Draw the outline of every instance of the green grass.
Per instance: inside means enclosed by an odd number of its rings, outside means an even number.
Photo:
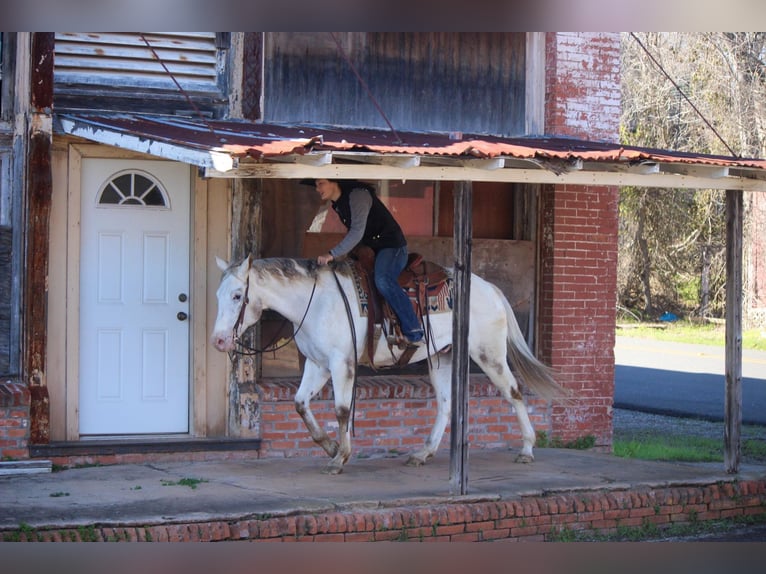
[[[689,434],[679,427],[678,433],[644,431],[634,432],[615,429],[613,437],[613,454],[619,457],[645,460],[691,462],[723,462],[723,434],[718,438]],[[743,462],[758,464],[766,464],[766,427],[747,425],[742,428],[741,447],[741,455]]]
[[[686,343],[721,346],[725,346],[725,328],[723,324],[708,322],[704,323],[686,320],[681,320],[671,323],[645,323],[631,322],[621,323],[617,328],[617,334],[626,337],[650,339]],[[766,350],[766,329],[751,329],[743,331],[742,349],[757,350]]]
[[[584,530],[575,531],[565,526],[551,532],[548,541],[565,542],[621,542],[659,540],[666,538],[678,538],[722,534],[740,528],[751,526],[758,526],[766,523],[766,515],[756,515],[738,516],[726,519],[703,521],[696,520],[691,514],[688,522],[676,523],[661,527],[646,520],[639,526],[618,526],[614,531]]]
[[[626,458],[632,458],[645,460],[695,462],[723,462],[722,441],[700,437],[664,436],[651,438],[626,440],[617,438],[613,442],[613,451],[615,456]]]

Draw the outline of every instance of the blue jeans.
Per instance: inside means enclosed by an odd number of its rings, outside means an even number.
[[[375,260],[375,281],[376,287],[389,304],[399,319],[402,332],[410,341],[419,341],[423,336],[423,332],[409,298],[398,282],[398,276],[404,268],[407,262],[408,254],[406,246],[399,248],[383,248],[377,254]]]

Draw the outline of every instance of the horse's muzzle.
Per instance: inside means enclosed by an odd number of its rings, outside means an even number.
[[[231,352],[234,348],[234,340],[232,335],[223,336],[215,333],[211,337],[210,342],[218,351],[225,352]]]

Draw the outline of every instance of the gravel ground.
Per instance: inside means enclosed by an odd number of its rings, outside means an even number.
[[[624,438],[644,434],[655,434],[697,436],[723,440],[724,427],[723,422],[714,422],[698,419],[667,416],[622,409],[613,409],[613,425],[615,437]],[[766,440],[766,427],[754,425],[742,425],[741,439],[755,439]]]

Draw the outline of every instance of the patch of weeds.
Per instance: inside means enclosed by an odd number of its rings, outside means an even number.
[[[613,443],[613,452],[615,456],[626,458],[649,460],[689,462],[723,462],[723,457],[721,451],[720,441],[701,437],[682,437],[665,436],[663,437],[646,437],[640,440],[623,440],[615,439]]]
[[[594,435],[585,435],[569,441],[564,441],[558,437],[549,437],[545,431],[536,431],[536,446],[539,448],[560,448],[578,450],[586,450],[595,446],[596,439]]]
[[[577,541],[578,537],[577,533],[566,525],[559,528],[553,527],[548,535],[547,540],[554,542],[573,542]]]
[[[83,526],[77,528],[81,541],[86,542],[96,542],[98,539],[94,526],[90,526],[82,527]]]
[[[96,467],[100,467],[103,465],[99,462],[94,462],[90,463],[81,463],[77,464],[72,468],[78,469],[91,468]]]
[[[68,469],[68,466],[59,464],[52,464],[51,471],[53,473],[60,472]]]
[[[192,489],[196,489],[199,484],[208,482],[208,479],[190,478],[186,477],[176,481],[161,479],[161,484],[164,486],[186,486]]]
[[[405,542],[409,541],[409,537],[406,529],[402,528],[401,532],[398,538],[397,537],[397,541],[401,542]]]
[[[3,535],[3,541],[8,542],[22,542],[22,533],[27,541],[32,540],[32,536],[35,531],[33,527],[25,522],[21,522],[18,529],[13,531],[7,532]]]
[[[145,526],[144,528],[145,538],[147,542],[152,542],[153,540],[149,527]]]
[[[143,489],[141,485],[137,485],[129,489],[135,491]]]
[[[70,496],[70,493],[61,491],[56,491],[58,492],[54,492],[49,495],[51,497],[61,497]]]

